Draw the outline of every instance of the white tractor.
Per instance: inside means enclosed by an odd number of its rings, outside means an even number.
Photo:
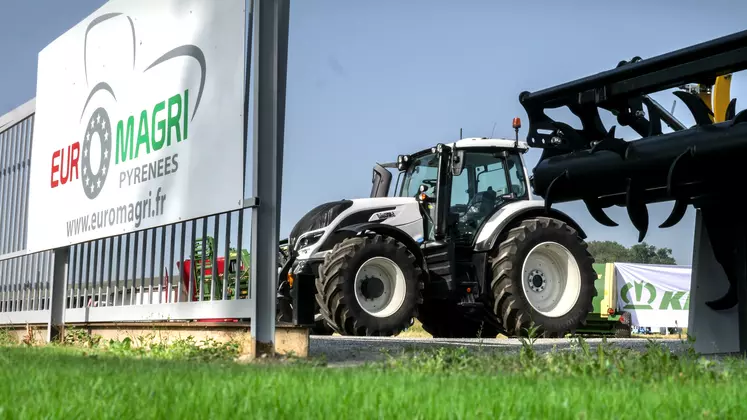
[[[289,235],[279,271],[278,321],[312,326],[312,333],[363,336],[394,336],[411,326],[416,318],[433,337],[464,338],[525,335],[532,322],[542,336],[553,337],[572,332],[584,323],[596,297],[594,261],[587,251],[584,232],[572,218],[557,209],[546,209],[542,200],[533,200],[523,157],[529,147],[516,139],[467,138],[399,157],[396,163],[375,165],[371,197],[325,203],[311,210],[296,224]],[[389,169],[399,172],[392,196],[388,195],[393,176]]]

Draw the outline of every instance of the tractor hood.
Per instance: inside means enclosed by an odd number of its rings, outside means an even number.
[[[338,215],[353,205],[353,200],[340,200],[325,203],[318,206],[311,210],[298,221],[291,231],[289,237],[289,249],[293,250],[299,236],[303,233],[324,228],[330,224]]]
[[[416,199],[411,197],[383,197],[379,198],[363,198],[348,200],[348,199],[324,203],[312,209],[298,221],[291,231],[288,239],[289,249],[294,250],[297,241],[304,233],[323,229],[333,224],[337,227],[344,225],[368,222],[370,218],[379,212],[387,211],[403,205],[410,204],[418,205]],[[334,221],[340,216],[340,221]],[[417,211],[413,215],[418,216]]]

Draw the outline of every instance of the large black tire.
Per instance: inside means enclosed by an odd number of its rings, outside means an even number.
[[[422,325],[424,330],[430,334],[435,338],[495,338],[499,332],[495,327],[485,322],[481,324],[464,316],[454,302],[450,301],[432,299],[434,300],[426,300],[420,308],[418,318]]]
[[[407,328],[411,326],[412,320],[418,316],[418,307],[422,303],[423,275],[414,255],[401,243],[390,237],[375,235],[348,238],[336,245],[326,256],[319,268],[319,275],[316,281],[316,298],[322,316],[335,331],[342,335],[367,336],[390,336],[397,335]],[[384,257],[395,263],[402,272],[404,279],[404,298],[401,305],[394,313],[384,317],[377,317],[364,310],[358,302],[355,295],[355,283],[356,273],[363,264],[374,257]]]
[[[538,335],[549,337],[561,337],[568,333],[573,333],[580,325],[585,325],[587,316],[593,309],[592,300],[597,294],[594,283],[598,275],[593,268],[594,260],[587,250],[587,246],[574,229],[567,224],[554,218],[538,217],[522,221],[520,225],[510,230],[491,257],[492,271],[491,288],[494,312],[501,322],[509,336],[526,336],[533,321]],[[578,267],[580,283],[577,300],[564,314],[557,316],[545,316],[530,304],[523,283],[522,275],[525,259],[538,244],[549,242],[560,245],[569,251]],[[542,288],[556,280],[551,278],[549,282],[542,281]],[[531,287],[527,276],[527,288]]]

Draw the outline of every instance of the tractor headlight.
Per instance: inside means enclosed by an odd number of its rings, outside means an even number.
[[[298,245],[295,249],[301,249],[312,245],[319,241],[319,239],[323,236],[324,232],[323,230],[314,232],[313,231],[307,234],[302,235],[298,240]]]

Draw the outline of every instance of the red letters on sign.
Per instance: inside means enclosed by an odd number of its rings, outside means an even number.
[[[53,153],[52,159],[51,174],[51,188],[54,188],[58,186],[58,182],[55,178],[55,174],[60,171],[59,170],[59,165],[55,164],[55,159],[60,157],[61,152],[62,151],[58,150]]]
[[[64,185],[68,182],[79,178],[79,162],[80,146],[79,142],[76,142],[66,148],[55,151],[52,156],[51,171],[51,176],[50,180],[51,184],[51,188],[55,188],[60,185]]]

